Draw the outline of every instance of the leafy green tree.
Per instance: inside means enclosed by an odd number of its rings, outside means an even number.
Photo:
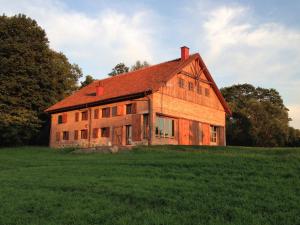
[[[229,105],[233,113],[232,118],[227,118],[227,140],[229,145],[265,146],[283,146],[286,144],[288,137],[288,122],[289,124],[288,110],[285,106],[281,97],[278,92],[274,89],[255,88],[255,87],[249,84],[243,84],[241,85],[234,85],[230,87],[222,88],[221,91]]]
[[[140,69],[150,66],[150,64],[146,61],[142,62],[140,60],[136,61],[136,63],[131,67],[131,71],[139,70]]]
[[[81,88],[86,86],[90,84],[94,81],[94,79],[91,75],[87,75],[86,77],[85,75],[85,80],[81,82]]]
[[[32,19],[20,14],[12,17],[0,16],[0,135],[1,145],[17,145],[33,143],[47,143],[47,139],[39,140],[49,136],[48,116],[43,111],[48,107],[70,94],[78,88],[77,81],[82,75],[81,69],[76,65],[70,64],[66,56],[50,49],[47,37],[45,31]]]
[[[111,76],[115,76],[120,74],[127,73],[129,71],[129,67],[127,67],[124,63],[120,63],[116,65],[108,75]]]
[[[294,127],[289,127],[289,133],[287,142],[287,146],[294,147],[299,147],[300,145],[300,130],[298,129],[292,128]]]

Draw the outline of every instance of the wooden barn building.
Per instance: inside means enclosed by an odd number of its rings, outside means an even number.
[[[198,53],[190,55],[188,47],[181,47],[181,58],[147,67],[142,69],[101,80],[97,80],[47,109],[46,112],[51,113],[50,147],[59,147],[77,146],[84,147],[109,146],[117,145],[121,146],[142,144],[157,145],[165,144],[180,145],[226,145],[225,134],[225,114],[230,114],[230,110],[202,59]]]

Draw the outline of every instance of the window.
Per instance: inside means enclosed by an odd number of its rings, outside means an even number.
[[[110,135],[110,131],[109,127],[104,127],[102,128],[101,129],[101,137],[109,137]]]
[[[126,107],[126,114],[133,114],[134,112],[134,104],[127,104]]]
[[[155,131],[156,136],[165,137],[174,137],[174,132],[175,134],[174,128],[175,126],[174,119],[172,119],[170,118],[157,116],[156,118],[156,122]]]
[[[95,109],[94,112],[94,119],[98,119],[99,117],[99,109]]]
[[[108,106],[107,108],[103,108],[102,111],[102,118],[105,118],[110,117],[110,109]]]
[[[132,126],[131,125],[127,125],[126,128],[126,145],[131,145],[132,143]]]
[[[67,131],[63,131],[63,140],[69,140],[69,132]]]
[[[99,134],[98,130],[100,129],[96,128],[93,128],[93,138],[98,138],[98,132]]]
[[[184,80],[181,78],[178,79],[178,84],[180,88],[184,88],[185,84]]]
[[[60,140],[60,132],[56,132],[56,142],[59,142]]]
[[[74,133],[74,140],[78,140],[78,130],[75,130]]]
[[[82,130],[81,131],[81,139],[87,139],[88,137],[88,130],[86,129]]]
[[[211,130],[210,135],[210,141],[214,143],[218,142],[217,141],[217,127],[215,126],[211,126],[210,129]]]
[[[132,104],[127,104],[126,107],[126,114],[132,114]]]
[[[149,114],[143,114],[143,138],[146,139],[148,138],[149,128]]]
[[[82,113],[81,111],[82,119],[83,120],[88,120],[88,111],[83,111]]]
[[[205,88],[205,96],[209,97],[210,93],[208,88]]]
[[[118,107],[117,106],[113,106],[115,107],[112,107],[112,114],[113,118],[115,116],[117,116]]]
[[[58,124],[62,124],[63,123],[63,119],[62,115],[59,115],[58,118]]]
[[[79,112],[76,112],[75,115],[75,122],[78,122],[79,120]]]
[[[194,85],[191,81],[190,83],[189,81],[188,86],[189,91],[194,91]]]
[[[202,88],[198,83],[197,88],[197,92],[200,96],[202,93]]]

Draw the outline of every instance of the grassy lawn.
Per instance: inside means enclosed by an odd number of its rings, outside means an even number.
[[[0,149],[0,225],[16,224],[25,225],[30,224],[34,225],[109,224],[115,225],[120,224],[137,225],[148,224],[223,224],[260,224],[264,225],[271,224],[293,225],[300,224],[300,148],[272,149],[246,148],[236,148],[230,147],[224,148],[174,147],[162,147],[142,148],[129,152],[114,154],[75,154],[65,151],[58,151],[47,148],[29,147]]]

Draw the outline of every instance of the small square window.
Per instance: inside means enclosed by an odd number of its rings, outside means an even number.
[[[180,88],[184,88],[185,84],[184,80],[181,78],[178,79],[178,84]]]
[[[88,120],[88,111],[84,111],[80,114],[82,115],[82,120]]]
[[[127,104],[126,107],[126,114],[134,114],[135,112],[135,103],[133,104],[132,102],[131,104]]]
[[[110,109],[108,106],[107,108],[103,108],[102,111],[102,118],[105,118],[110,117]]]
[[[87,139],[88,137],[88,130],[86,129],[82,130],[81,131],[81,139]]]
[[[63,131],[63,140],[69,140],[69,132],[67,131]]]
[[[189,81],[188,86],[189,91],[194,91],[194,85],[191,81],[190,83]]]
[[[58,124],[62,124],[63,123],[63,119],[62,115],[59,115],[58,118]]]
[[[109,135],[110,131],[109,127],[104,127],[102,128],[101,129],[101,137],[109,137],[110,135],[110,133]]]

